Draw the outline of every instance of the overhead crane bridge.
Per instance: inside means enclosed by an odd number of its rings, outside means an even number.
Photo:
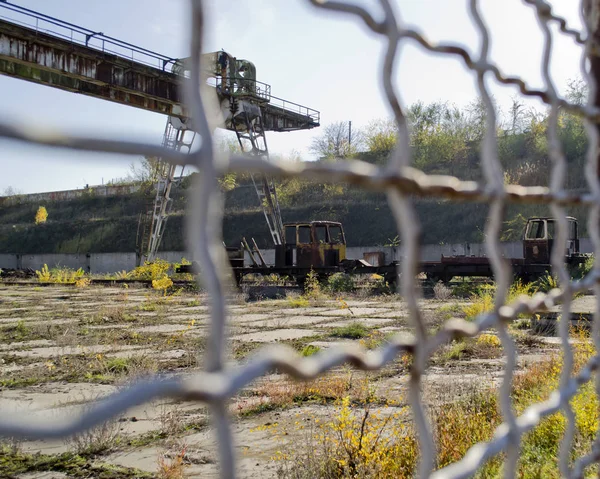
[[[0,0],[0,74],[134,107],[168,116],[162,146],[186,152],[191,150],[195,136],[180,88],[181,76],[185,74],[183,60],[166,56],[117,39],[11,3]],[[256,80],[256,67],[249,61],[236,58],[223,51],[203,54],[203,62],[208,84],[213,88],[218,100],[222,121],[220,127],[236,133],[242,151],[250,155],[269,158],[266,131],[285,132],[315,128],[320,125],[320,113],[310,108],[273,96],[270,85]],[[176,177],[176,166],[163,161],[160,165],[162,178],[158,181],[149,234],[142,254],[149,260],[154,259],[160,245],[171,206],[170,192]],[[281,246],[283,237],[283,226],[273,180],[265,175],[255,175],[252,179],[274,243]]]

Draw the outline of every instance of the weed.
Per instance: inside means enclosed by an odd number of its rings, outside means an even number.
[[[321,350],[321,348],[320,347],[309,344],[304,347],[300,353],[302,356],[306,357],[311,356],[315,354]]]
[[[442,467],[462,459],[468,448],[477,442],[490,440],[494,430],[501,422],[501,416],[497,402],[496,395],[485,392],[477,392],[460,401],[439,407],[435,412],[433,421],[436,439],[438,446],[438,466]]]
[[[125,311],[127,310],[120,306],[118,307],[103,307],[92,317],[83,319],[84,324],[101,324],[114,323],[133,322],[138,319]]]
[[[167,290],[173,286],[173,282],[169,277],[165,275],[159,279],[153,279],[152,282],[152,288],[156,290],[159,290],[163,292],[163,296],[167,296]]]
[[[441,281],[437,283],[436,283],[433,289],[435,299],[439,300],[444,301],[448,299],[452,296],[452,290],[448,287],[442,282]]]
[[[257,403],[255,401],[249,409],[245,409],[243,402],[238,408],[242,414],[261,412],[274,409],[278,407],[291,405],[296,402],[313,401],[327,401],[339,399],[347,395],[352,389],[352,375],[328,374],[312,381],[298,381],[288,380],[284,381],[274,380],[264,380],[256,389],[254,394],[259,397],[263,397],[264,401]],[[359,390],[356,394],[360,394]]]
[[[534,284],[537,291],[546,293],[551,290],[559,287],[557,278],[549,273],[544,276],[540,277]]]
[[[367,349],[375,349],[379,347],[388,341],[388,337],[378,330],[372,330],[367,336],[363,338],[359,341],[361,345]]]
[[[90,278],[86,277],[81,277],[75,280],[75,286],[78,288],[85,288],[89,286],[91,282]]]
[[[116,279],[127,279],[130,277],[128,272],[124,270],[122,270],[122,271],[114,273],[113,276]]]
[[[46,472],[50,471],[51,477],[57,476],[51,472],[62,473],[71,477],[83,478],[92,477],[118,479],[150,479],[156,475],[136,469],[124,467],[101,462],[96,459],[86,457],[69,452],[55,455],[50,455],[38,453],[33,454],[18,452],[14,453],[6,449],[0,449],[0,454],[2,469],[2,476],[10,478],[15,477],[25,477],[26,473]],[[44,477],[49,477],[45,473]]]
[[[135,269],[128,273],[127,278],[143,280],[159,280],[166,276],[171,267],[170,263],[161,259],[157,259],[152,262],[145,261],[144,265],[136,267]]]
[[[305,448],[298,448],[295,442],[293,452],[278,452],[274,459],[280,462],[279,473],[281,478],[304,479],[318,477],[327,479],[381,477],[412,477],[418,457],[415,433],[402,417],[402,412],[373,411],[372,403],[366,400],[355,408],[349,398],[344,398],[339,409],[330,421],[313,420]],[[502,420],[495,387],[469,393],[458,401],[446,402],[432,408],[432,426],[437,452],[437,467],[443,467],[462,459],[469,448],[479,441],[489,441]],[[556,457],[566,428],[566,418],[560,412],[544,418],[534,429],[523,436],[517,476],[522,477],[559,477]],[[522,414],[526,408],[545,399],[559,385],[562,362],[560,354],[533,365],[514,378],[512,390],[513,406],[516,414]],[[600,406],[593,383],[585,383],[571,401],[575,417],[576,431],[573,443],[574,452],[577,456],[589,452],[600,423]],[[596,352],[585,331],[573,330],[570,335],[574,338],[574,372],[578,373]],[[481,335],[479,340],[454,341],[453,346],[462,352],[482,346],[500,351],[496,342],[490,335]],[[487,462],[478,473],[478,477],[499,477],[503,457],[496,457]]]
[[[513,328],[517,329],[518,330],[524,330],[531,329],[531,318],[521,318],[519,319],[518,319],[512,323]]]
[[[40,283],[70,284],[77,284],[77,281],[82,279],[85,275],[84,269],[73,270],[65,267],[49,269],[46,263],[40,270],[35,272]]]
[[[501,353],[501,345],[500,341],[495,335],[487,334],[483,334],[475,339],[461,339],[452,341],[441,353],[437,358],[443,362],[460,360],[472,358],[479,358],[488,359],[500,357]]]
[[[463,278],[462,282],[452,287],[452,296],[460,298],[469,298],[473,296],[477,296],[481,294],[482,288],[486,288],[487,284],[477,281],[474,281],[470,278]]]
[[[492,310],[494,305],[494,298],[492,290],[485,290],[481,294],[471,297],[472,304],[463,308],[463,311],[466,316],[466,320],[473,320],[479,315]]]
[[[530,348],[539,348],[544,347],[545,343],[537,337],[533,335],[524,333],[519,333],[514,335],[514,339],[517,344],[523,346]]]
[[[434,311],[438,314],[442,320],[447,320],[457,316],[462,316],[464,313],[463,309],[464,309],[461,305],[457,304],[452,304],[446,305],[441,306]]]
[[[361,323],[353,322],[347,326],[335,328],[329,335],[333,337],[353,339],[358,339],[366,337],[369,333],[369,329]]]
[[[109,419],[85,431],[75,434],[64,441],[75,453],[79,454],[94,455],[107,452],[114,449],[120,443],[119,423],[114,419]],[[87,405],[83,407],[88,409],[92,406]]]
[[[349,396],[342,399],[337,412],[332,420],[321,421],[319,417],[312,420],[307,433],[307,447],[300,452],[296,451],[291,455],[278,451],[273,459],[281,462],[278,473],[281,478],[305,479],[316,477],[331,479],[337,478],[400,477],[410,477],[417,461],[418,453],[418,445],[411,427],[400,420],[404,413],[404,409],[392,412],[374,409],[368,401],[364,402],[358,412],[352,405]],[[298,428],[303,429],[304,425],[297,421]]]
[[[160,432],[165,438],[173,438],[185,430],[184,415],[183,411],[177,404],[168,404],[162,403],[159,410]]]
[[[567,266],[569,273],[573,279],[577,280],[581,279],[587,275],[593,268],[595,258],[593,254],[590,254],[583,263],[570,264]]]
[[[288,304],[289,307],[296,308],[305,308],[309,306],[310,304],[309,300],[306,297],[302,296],[292,297],[294,296],[288,296],[287,300]]]
[[[132,379],[157,370],[157,361],[150,356],[145,355],[122,357],[107,357],[102,354],[96,354],[87,364],[86,372],[84,374],[84,378],[88,380],[95,380],[103,382],[113,382],[115,379],[122,378]]]
[[[30,329],[25,323],[23,320],[19,320],[15,328],[15,334],[16,338],[14,339],[21,338],[26,338],[29,334],[31,330]]]
[[[311,268],[310,272],[307,275],[304,284],[304,297],[311,299],[319,299],[322,295],[322,291],[318,276],[316,272]]]
[[[13,437],[5,437],[0,439],[0,456],[4,453],[15,455],[21,452],[21,448],[23,440],[21,438]]]
[[[494,306],[494,294],[496,289],[495,286],[490,285],[486,285],[479,290],[479,292],[471,297],[472,304],[463,308],[467,320],[473,320],[479,315],[493,310]],[[523,283],[519,280],[512,284],[507,295],[506,302],[509,304],[515,301],[522,296],[530,296],[534,291],[536,287],[532,284]]]
[[[485,333],[478,336],[475,341],[478,346],[486,347],[497,348],[501,347],[501,342],[499,338],[495,335],[491,334],[485,334]]]
[[[372,274],[369,279],[369,288],[364,290],[368,292],[368,293],[377,295],[393,297],[396,292],[396,288],[390,284],[383,276],[376,274]]]
[[[184,479],[184,469],[185,467],[184,460],[186,452],[186,448],[185,446],[174,455],[174,456],[168,453],[159,454],[157,475],[159,479]]]

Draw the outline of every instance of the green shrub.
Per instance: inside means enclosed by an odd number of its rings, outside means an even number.
[[[333,293],[352,292],[355,288],[355,280],[353,276],[348,274],[343,273],[335,273],[328,278],[327,287],[328,290]]]

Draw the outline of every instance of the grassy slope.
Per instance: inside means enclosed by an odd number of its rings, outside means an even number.
[[[135,251],[139,216],[141,212],[151,210],[154,194],[151,189],[143,193],[108,198],[89,196],[74,200],[49,202],[45,204],[49,214],[47,223],[35,226],[34,218],[38,203],[26,203],[9,206],[0,204],[0,253],[70,253]],[[283,221],[334,220],[343,222],[349,246],[371,246],[389,244],[398,234],[384,194],[367,192],[349,188],[335,192],[327,191],[324,185],[302,186],[287,197],[282,206]],[[482,241],[488,206],[484,204],[455,203],[433,200],[416,200],[416,207],[422,226],[422,241],[429,244]],[[255,238],[260,247],[266,248],[271,245],[264,217],[252,185],[247,183],[226,194],[223,232],[226,243],[232,245],[239,244],[242,237]],[[169,219],[162,245],[163,250],[185,250],[183,231],[185,223],[183,213],[187,199],[181,190],[174,194],[173,215]],[[550,214],[544,206],[528,205],[518,207],[512,206],[507,209],[507,218],[513,218],[518,212],[526,216]],[[570,211],[582,221],[584,217],[581,211]],[[585,236],[585,224],[580,224],[580,232]]]

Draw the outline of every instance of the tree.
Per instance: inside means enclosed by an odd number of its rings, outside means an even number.
[[[219,141],[215,141],[215,147],[216,153],[228,157],[234,154],[241,154],[242,152],[239,142],[236,137],[233,136],[221,137]],[[227,173],[218,179],[218,181],[220,186],[223,191],[230,191],[237,187],[238,181],[238,176],[234,173]]]
[[[468,117],[455,106],[450,106],[446,103],[436,102],[428,105],[418,102],[410,107],[407,112],[407,116],[410,126],[410,141],[413,152],[413,161],[415,166],[429,173],[446,173],[455,174],[456,170],[466,165],[469,153],[469,140],[471,133],[471,126]]]
[[[348,158],[355,155],[362,145],[362,133],[354,128],[350,133],[348,122],[337,122],[328,125],[323,129],[323,133],[320,136],[313,138],[310,148],[311,152],[317,155],[321,158],[333,159],[334,158]]]
[[[9,197],[9,196],[13,196],[22,195],[23,191],[19,189],[17,189],[11,186],[9,186],[4,189],[3,194],[2,196]]]
[[[398,131],[396,122],[391,119],[378,119],[372,121],[368,124],[364,133],[364,141],[368,150],[373,153],[379,153],[390,154],[396,145]]]
[[[525,126],[524,122],[526,113],[524,102],[520,101],[518,97],[514,97],[510,100],[512,101],[508,114],[508,126],[509,131],[513,134],[522,133]]]
[[[130,170],[129,179],[135,182],[148,183],[156,183],[158,180],[166,175],[166,162],[162,161],[161,158],[155,157],[147,157],[142,158],[140,165],[132,164],[130,166]]]
[[[44,223],[47,221],[48,214],[46,209],[44,206],[40,206],[37,211],[35,217],[35,223],[36,225]]]

